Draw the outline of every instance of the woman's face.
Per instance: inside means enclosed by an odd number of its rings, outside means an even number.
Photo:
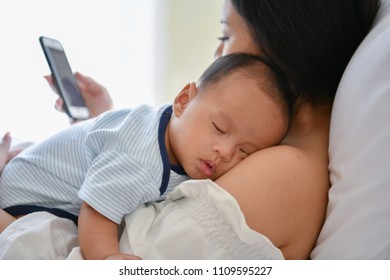
[[[253,40],[249,28],[244,20],[238,13],[232,4],[230,0],[225,0],[223,7],[222,14],[221,22],[222,26],[222,34],[219,40],[221,41],[216,50],[214,55],[215,59],[228,54],[241,52],[244,53],[258,54],[259,50]]]

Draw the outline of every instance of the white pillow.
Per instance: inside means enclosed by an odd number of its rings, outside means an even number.
[[[374,27],[359,47],[350,62],[343,76],[336,95],[331,119],[329,157],[330,161],[329,167],[332,186],[329,192],[329,201],[326,220],[317,242],[316,246],[311,255],[311,259],[390,259],[390,1],[383,1]]]

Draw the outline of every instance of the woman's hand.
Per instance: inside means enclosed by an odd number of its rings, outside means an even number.
[[[75,75],[76,81],[80,89],[81,93],[90,112],[90,117],[95,117],[108,110],[111,110],[113,107],[113,102],[109,93],[105,87],[101,85],[91,78],[87,76],[85,76],[78,72],[76,72]],[[51,75],[46,75],[48,76],[44,76],[53,91],[57,93],[57,91],[54,85]],[[63,113],[63,101],[60,97],[56,101],[55,108]]]

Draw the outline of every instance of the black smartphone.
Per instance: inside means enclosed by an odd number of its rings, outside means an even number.
[[[39,39],[51,72],[55,86],[64,103],[64,107],[63,109],[71,119],[77,120],[81,120],[89,118],[89,111],[85,104],[84,100],[79,89],[62,45],[58,40],[42,36]]]

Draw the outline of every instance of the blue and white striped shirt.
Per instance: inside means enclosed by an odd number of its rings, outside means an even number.
[[[107,112],[97,118],[74,125],[43,142],[30,147],[9,163],[2,174],[0,184],[0,208],[14,209],[20,206],[30,205],[59,209],[78,216],[82,199],[100,213],[116,223],[120,223],[124,215],[133,211],[139,204],[163,199],[166,193],[188,178],[181,167],[170,165],[165,145],[165,133],[172,111],[172,107],[168,105],[155,109],[145,105],[134,108]]]

